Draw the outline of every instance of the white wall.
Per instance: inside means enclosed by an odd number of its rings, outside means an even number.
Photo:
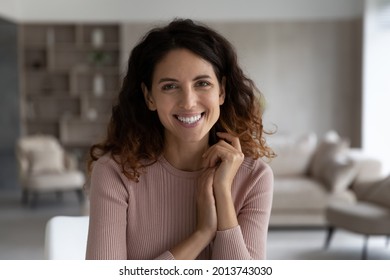
[[[16,1],[12,0],[0,0],[0,17],[3,17],[4,19],[15,20],[21,17],[19,13],[20,11],[18,4],[20,4]]]
[[[368,152],[382,159],[384,166],[384,173],[390,173],[390,112],[390,85],[389,81],[390,77],[390,11],[387,15],[389,16],[386,28],[379,23],[378,12],[379,2],[385,3],[386,1],[370,0],[366,0],[366,9],[364,19],[364,57],[363,80],[363,105],[362,146]],[[388,9],[390,9],[390,1],[387,1]]]
[[[9,13],[14,13],[13,17],[17,21],[110,21],[154,21],[171,19],[175,17],[190,17],[195,19],[212,21],[217,20],[245,21],[260,20],[279,20],[351,18],[362,15],[363,9],[363,0],[245,0],[169,0],[63,0],[12,0],[0,0],[9,3],[3,7]],[[8,9],[11,4],[12,11]]]
[[[215,24],[214,26],[232,41],[236,48],[243,67],[248,74],[257,84],[265,96],[267,103],[265,115],[266,126],[271,127],[273,123],[277,125],[279,133],[303,133],[313,131],[321,136],[329,130],[336,130],[343,136],[349,138],[355,146],[360,144],[359,134],[354,122],[358,119],[360,103],[360,45],[359,34],[360,30],[359,21],[343,21],[319,21],[248,23],[234,24]]]

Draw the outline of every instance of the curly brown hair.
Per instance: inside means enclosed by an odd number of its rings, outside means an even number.
[[[253,81],[246,76],[238,65],[236,52],[233,47],[223,36],[206,26],[189,20],[176,19],[166,26],[152,29],[141,40],[132,50],[128,63],[128,69],[119,94],[117,103],[112,110],[112,115],[108,127],[106,139],[101,143],[93,145],[90,149],[88,164],[88,170],[91,171],[93,163],[105,154],[110,153],[112,158],[120,165],[125,176],[137,182],[143,168],[154,163],[162,155],[164,144],[164,129],[155,111],[150,111],[146,104],[141,86],[143,83],[150,91],[155,66],[169,51],[182,48],[187,49],[206,60],[212,65],[219,83],[225,78],[225,100],[221,107],[219,119],[213,129],[219,131],[225,131],[240,138],[243,154],[255,158],[263,157],[270,158],[274,157],[274,152],[266,145],[262,121],[263,108],[261,100],[262,96]]]

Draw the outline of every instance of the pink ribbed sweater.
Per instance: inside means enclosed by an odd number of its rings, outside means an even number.
[[[162,156],[157,162],[146,169],[146,173],[141,175],[139,184],[129,180],[121,173],[119,165],[108,156],[104,156],[95,163],[91,176],[90,205],[90,219],[86,259],[174,259],[169,250],[186,238],[195,230],[196,222],[196,213],[195,192],[200,171],[194,172],[188,172],[179,170],[170,165]],[[272,203],[273,177],[271,169],[261,159],[255,160],[246,157],[235,177],[232,188],[232,194],[239,224],[237,227],[223,231],[218,231],[215,238],[198,257],[198,259],[266,259],[266,242],[270,212]]]

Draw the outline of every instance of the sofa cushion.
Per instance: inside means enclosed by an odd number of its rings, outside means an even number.
[[[65,168],[64,163],[64,154],[62,150],[58,149],[49,149],[47,150],[38,150],[30,151],[28,156],[30,163],[30,172],[33,174],[45,173],[49,173],[53,172],[58,173],[63,172]]]
[[[301,135],[276,135],[267,140],[277,156],[270,163],[270,164],[275,176],[284,176],[303,175],[307,173],[309,166],[309,164],[316,148],[317,140],[316,134],[312,133]]]
[[[340,138],[336,132],[332,131],[326,133],[324,137],[319,144],[313,156],[310,166],[310,175],[316,178],[321,178],[324,167],[337,156],[341,154],[346,152],[349,147],[349,140]]]
[[[329,195],[327,190],[323,186],[321,182],[311,179],[306,176],[280,176],[275,178],[274,184],[273,207],[272,205],[273,210],[285,210],[289,211],[294,210],[308,211],[313,210],[323,210],[327,204]]]
[[[338,192],[345,191],[352,183],[356,177],[358,171],[358,167],[356,163],[350,159],[344,154],[340,154],[335,156],[327,162],[321,171],[319,178],[323,181],[326,188],[331,192]]]
[[[29,172],[32,174],[37,174],[51,172],[60,172],[64,171],[65,167],[64,155],[64,151],[56,138],[52,136],[46,135],[35,135],[27,137],[21,138],[18,142],[18,156],[23,164],[22,163],[24,169],[23,172]],[[27,159],[24,162],[23,159]]]
[[[388,176],[388,177],[381,181],[377,183],[373,184],[373,185],[367,195],[363,199],[363,200],[378,204],[385,207],[390,208],[390,176]]]
[[[35,175],[28,178],[28,182],[26,182],[30,189],[45,191],[45,190],[50,191],[57,189],[59,190],[70,189],[80,189],[83,185],[85,181],[85,177],[83,173],[79,171],[67,171],[69,172],[64,172],[60,174],[52,174],[48,173],[44,174],[45,173]]]
[[[310,167],[310,176],[324,183],[325,187],[332,192],[336,192],[344,190],[352,183],[356,176],[358,171],[358,168],[354,161],[348,157],[348,152],[350,145],[349,140],[342,138],[334,131],[327,132],[319,144],[314,154]]]

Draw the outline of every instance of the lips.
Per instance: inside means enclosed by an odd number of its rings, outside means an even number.
[[[188,125],[194,124],[200,120],[203,117],[204,113],[200,113],[202,114],[198,114],[190,116],[185,116],[175,115],[176,118],[181,122],[185,124],[190,124]]]

